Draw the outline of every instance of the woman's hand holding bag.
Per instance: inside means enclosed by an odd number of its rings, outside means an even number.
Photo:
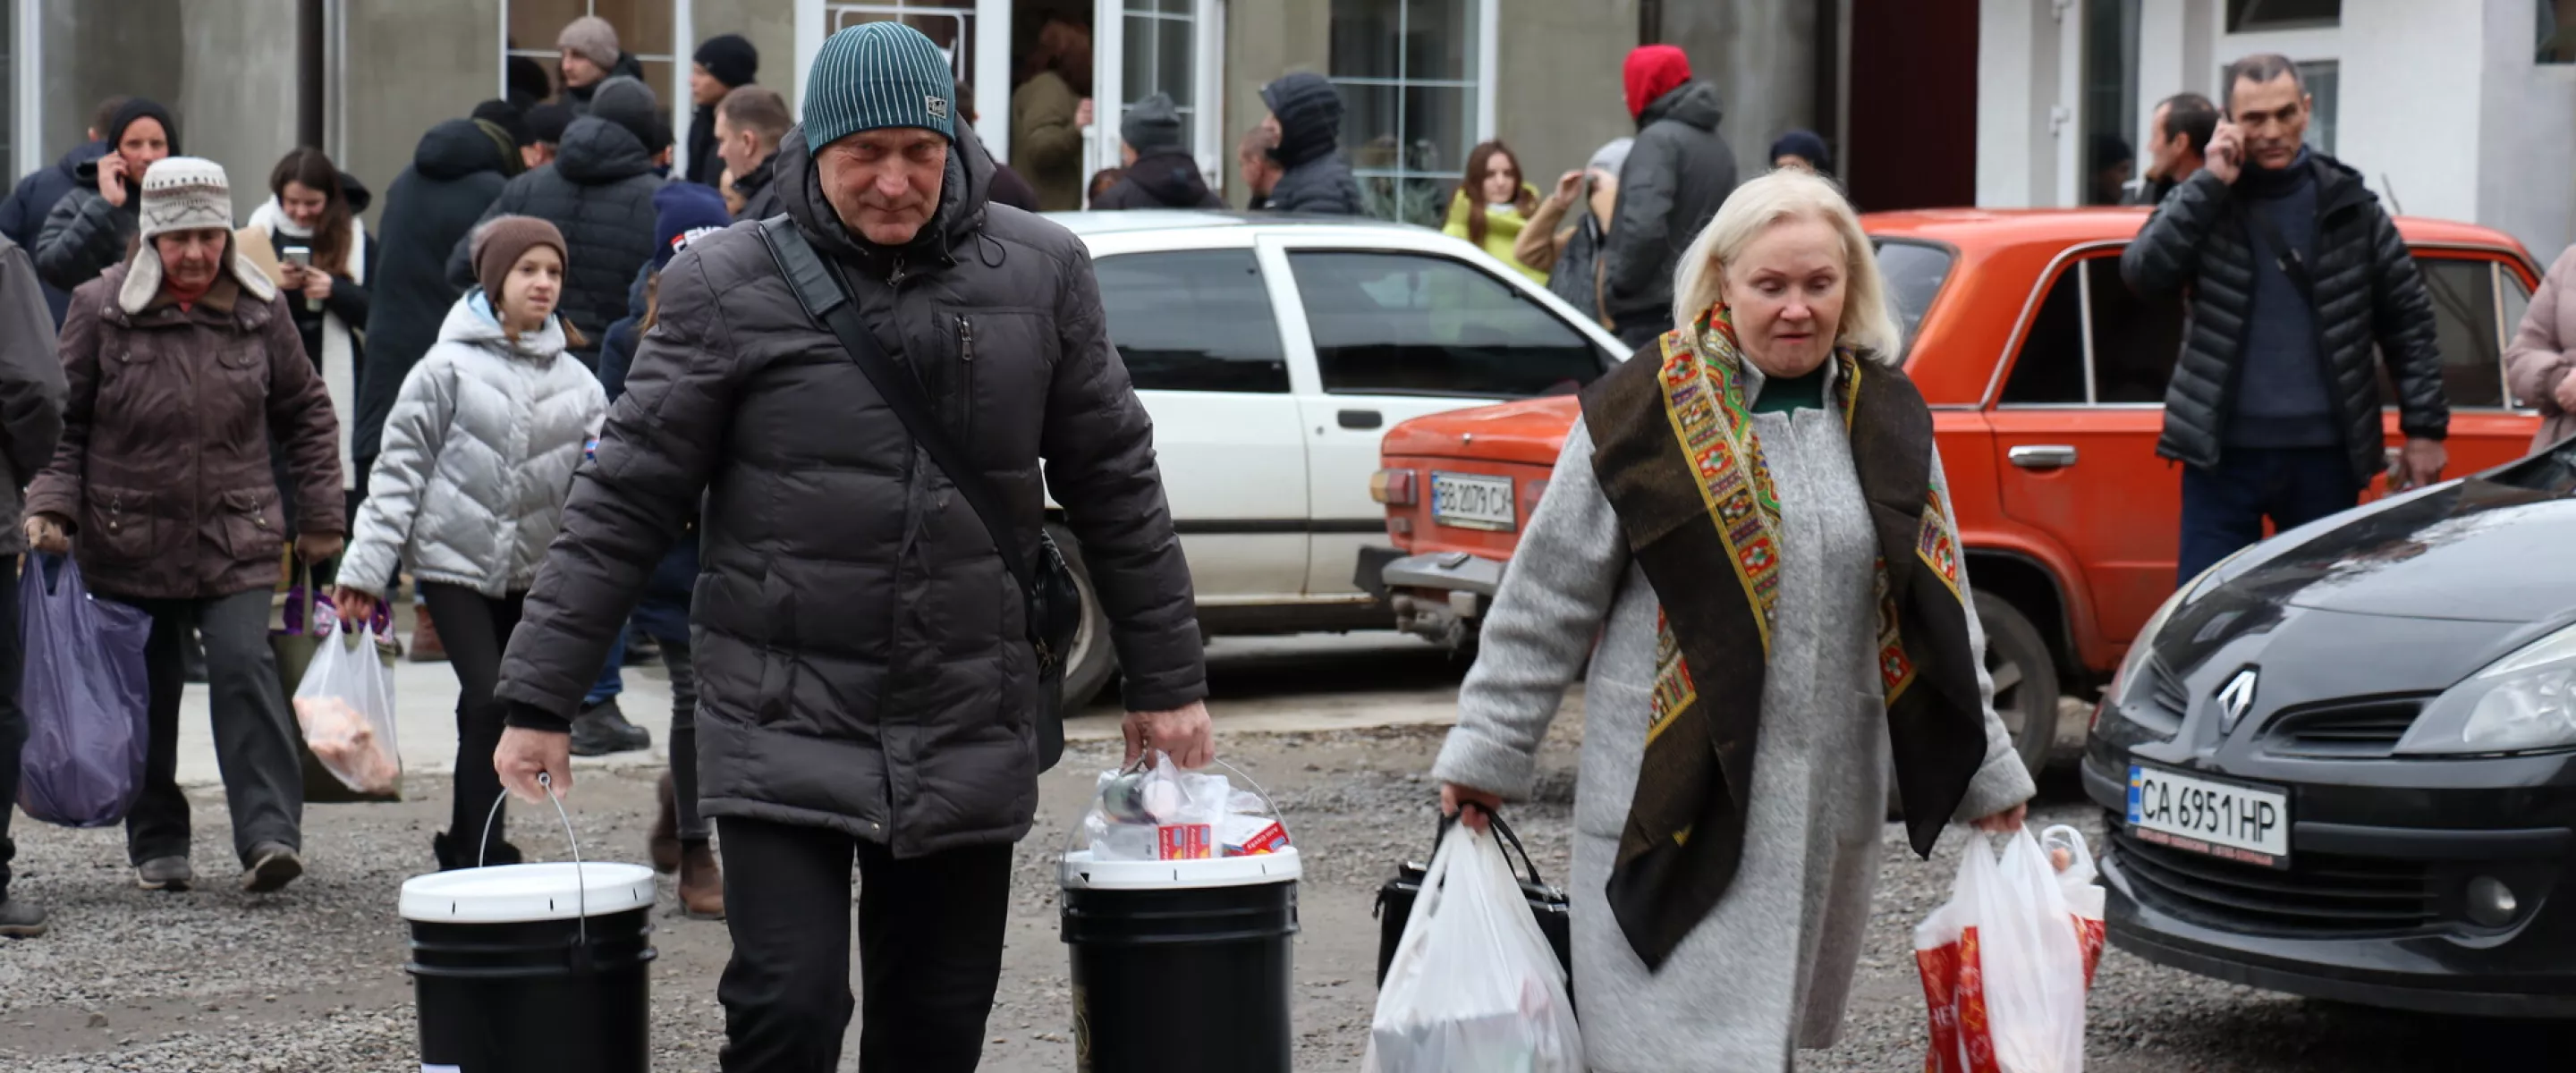
[[[1379,995],[1365,1067],[1368,1073],[1481,1073],[1504,1069],[1534,1073],[1582,1073],[1583,1049],[1563,971],[1525,903],[1523,892],[1496,837],[1461,824],[1447,832],[1425,875],[1420,895]]]

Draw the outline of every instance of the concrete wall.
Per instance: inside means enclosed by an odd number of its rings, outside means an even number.
[[[2576,65],[2534,63],[2533,20],[2527,0],[2487,0],[2484,24],[2483,92],[2478,114],[2477,200],[2479,220],[2514,234],[2545,267],[2571,242],[2576,242]]]
[[[1545,194],[1562,172],[1581,167],[1602,143],[1635,133],[1635,125],[1625,111],[1620,66],[1633,46],[1638,17],[1636,0],[1598,0],[1577,4],[1554,0],[1500,0],[1495,102],[1497,135],[1521,154],[1525,179]]]
[[[468,115],[478,102],[501,97],[499,0],[444,0],[432,6],[404,0],[345,0],[347,15],[344,37],[348,57],[336,106],[342,111],[328,125],[346,133],[335,161],[374,190],[377,200],[365,218],[372,229],[380,221],[384,196],[395,177],[410,164],[420,137],[435,124]]]
[[[1237,0],[1227,5],[1223,90],[1224,197],[1231,206],[1242,207],[1249,198],[1231,148],[1268,113],[1258,93],[1263,84],[1291,71],[1328,72],[1331,0]]]
[[[118,0],[112,18],[97,0],[45,0],[44,81],[47,118],[44,142],[48,160],[80,141],[96,103],[107,95],[146,95],[171,109],[178,124],[181,150],[222,163],[232,181],[236,218],[242,218],[268,197],[265,180],[276,161],[295,145],[297,127],[296,0],[240,0],[220,5],[180,3],[176,0]]]
[[[1816,113],[1815,91],[1819,5],[1768,0],[1700,0],[1692,3],[1666,3],[1662,13],[1663,42],[1681,46],[1691,57],[1694,75],[1719,87],[1726,107],[1720,131],[1735,151],[1741,176],[1750,177],[1769,170],[1768,147],[1774,138],[1792,128],[1822,129],[1826,125]],[[1597,17],[1583,20],[1597,25],[1611,22],[1613,15],[1600,10]],[[1606,5],[1580,4],[1589,16]],[[1623,26],[1634,26],[1633,12]]]

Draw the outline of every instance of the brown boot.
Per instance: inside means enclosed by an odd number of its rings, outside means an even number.
[[[720,920],[725,916],[723,881],[720,866],[709,842],[701,840],[681,843],[677,894],[685,915],[693,919]]]
[[[682,862],[682,845],[678,837],[675,784],[674,776],[666,770],[660,778],[657,789],[659,813],[648,837],[648,850],[651,862],[657,872],[667,874],[678,871]]]
[[[408,654],[409,661],[416,663],[444,663],[448,658],[426,604],[416,607],[416,628]]]

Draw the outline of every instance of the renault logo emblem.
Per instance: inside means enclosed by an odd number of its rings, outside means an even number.
[[[2219,706],[2222,733],[2231,733],[2236,725],[2252,708],[2256,696],[2257,671],[2250,667],[2240,671],[2217,692],[2215,698]]]

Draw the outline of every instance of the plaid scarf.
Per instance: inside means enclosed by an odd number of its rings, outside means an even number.
[[[1637,787],[1607,890],[1614,915],[1642,961],[1657,969],[1725,894],[1740,864],[1783,553],[1781,509],[1747,400],[1743,359],[1724,314],[1711,311],[1595,383],[1582,398],[1586,423],[1596,442],[1594,465],[1633,555],[1660,599],[1653,712]],[[1957,537],[1932,473],[1933,430],[1930,412],[1909,378],[1841,348],[1829,405],[1841,414],[1878,542],[1876,652],[1911,843],[1925,857],[1968,789],[1985,755],[1984,711],[1965,611]],[[1709,570],[1727,563],[1735,585]]]

